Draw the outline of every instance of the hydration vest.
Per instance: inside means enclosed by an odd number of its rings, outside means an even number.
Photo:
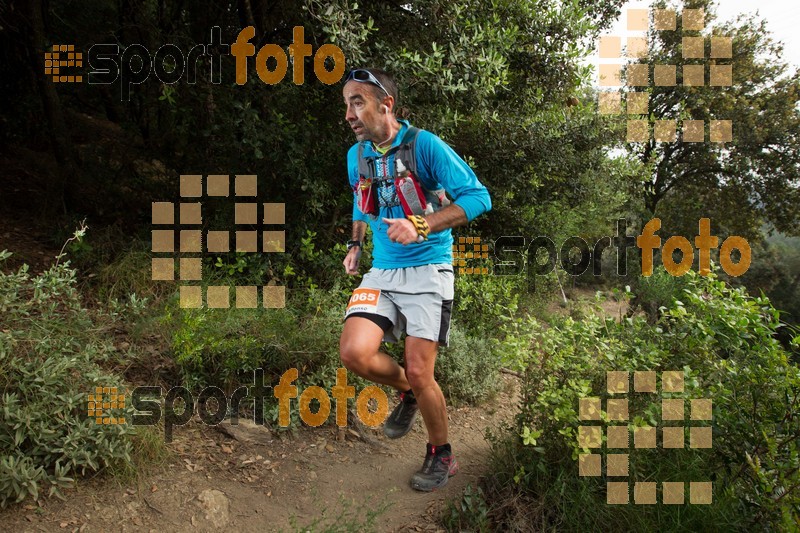
[[[378,216],[380,207],[402,206],[406,215],[421,215],[437,211],[450,204],[444,189],[431,190],[425,187],[418,175],[415,146],[420,129],[415,127],[408,127],[401,143],[379,156],[366,157],[363,155],[365,143],[361,142],[358,147],[358,164],[359,180],[354,188],[359,209],[374,219]],[[406,178],[397,177],[396,168],[388,169],[388,157],[394,154],[396,162],[399,157],[411,175]],[[378,176],[377,167],[379,160],[386,170],[386,176]],[[389,183],[394,182],[394,187]]]

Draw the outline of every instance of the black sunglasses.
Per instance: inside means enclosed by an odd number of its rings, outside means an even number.
[[[390,95],[386,89],[374,75],[367,70],[363,69],[352,69],[348,74],[346,78],[345,83],[352,80],[363,83],[371,83],[377,86],[385,92],[389,97]]]

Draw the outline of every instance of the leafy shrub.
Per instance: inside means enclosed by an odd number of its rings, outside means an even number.
[[[460,500],[455,500],[448,503],[448,508],[443,520],[444,524],[448,531],[463,531],[465,530],[483,532],[490,531],[488,516],[489,507],[487,504],[483,491],[480,487],[474,488],[469,484],[464,490]]]
[[[661,317],[661,308],[670,306],[673,299],[679,296],[685,285],[684,278],[671,275],[660,265],[650,277],[638,277],[634,288],[635,295],[629,309],[629,315],[639,309],[643,311],[652,325]]]
[[[113,347],[100,339],[91,316],[82,306],[75,284],[75,273],[67,262],[55,265],[38,276],[30,278],[27,265],[10,274],[0,272],[0,396],[2,400],[0,411],[0,507],[30,496],[38,500],[41,490],[49,488],[49,494],[59,494],[59,489],[70,485],[75,474],[85,474],[130,463],[134,430],[125,425],[98,425],[86,418],[87,395],[98,386],[123,386],[118,378],[105,372],[97,365],[113,352]],[[6,252],[0,252],[0,263],[11,255]]]
[[[517,494],[536,497],[539,503],[530,519],[547,529],[586,530],[617,528],[651,530],[750,530],[761,528],[792,530],[797,524],[800,482],[797,408],[800,373],[773,336],[779,326],[778,313],[765,298],[750,298],[743,290],[731,288],[712,275],[704,278],[693,272],[686,274],[680,298],[669,302],[656,326],[637,316],[618,321],[591,315],[579,322],[568,317],[544,330],[532,319],[517,331],[531,333],[517,345],[535,345],[518,364],[525,369],[522,408],[517,419],[516,435],[503,445],[505,469],[489,483],[495,495],[513,486]],[[607,506],[605,477],[579,477],[577,455],[596,450],[582,449],[578,445],[579,409],[579,398],[605,396],[607,370],[678,370],[685,371],[685,392],[671,393],[674,398],[710,398],[713,402],[713,449],[638,449],[630,453],[630,476],[636,480],[675,481],[713,480],[713,505]],[[659,426],[661,418],[660,396],[632,392],[628,397],[630,426]],[[496,528],[513,530],[514,516],[492,516]],[[694,420],[684,425],[709,425]]]
[[[497,392],[500,383],[499,376],[500,360],[493,343],[487,338],[472,337],[467,335],[457,326],[453,326],[450,333],[450,346],[446,348],[440,348],[435,367],[437,381],[445,394],[451,401],[475,404],[492,396]]]
[[[350,293],[335,286],[332,290],[312,289],[287,290],[286,307],[278,309],[179,309],[175,300],[168,306],[164,318],[170,330],[172,351],[185,381],[181,384],[191,389],[199,389],[209,385],[218,386],[230,392],[239,386],[252,384],[253,370],[260,368],[264,371],[264,383],[275,385],[288,369],[297,368],[299,376],[295,384],[300,391],[309,386],[320,386],[329,391],[336,382],[336,369],[342,367],[339,356],[339,338],[342,330],[344,306]],[[265,400],[265,416],[267,421],[278,422],[278,405],[276,399],[269,395]],[[369,383],[352,373],[348,373],[348,384],[360,390]],[[292,419],[287,429],[294,429],[300,424],[298,409],[291,409]]]
[[[287,291],[286,307],[278,309],[179,309],[175,300],[167,309],[164,320],[174,326],[171,343],[175,358],[190,386],[218,385],[229,389],[237,384],[240,375],[251,376],[254,369],[261,368],[265,370],[265,378],[271,374],[278,379],[288,368],[297,367],[302,377],[305,369],[316,370],[339,363],[338,340],[342,328],[343,308],[347,296],[337,289],[330,292],[316,289]]]
[[[465,275],[458,275],[455,279],[455,295],[453,321],[457,324],[469,335],[482,336],[488,336],[517,312],[520,290],[525,282],[524,276]]]

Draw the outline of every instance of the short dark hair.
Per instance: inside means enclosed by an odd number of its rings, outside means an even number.
[[[367,71],[377,78],[384,87],[388,93],[394,100],[394,104],[396,108],[399,98],[399,92],[395,81],[392,75],[382,69],[376,68],[366,68]],[[370,83],[371,88],[373,93],[380,102],[385,95],[385,94],[381,88],[375,85]]]

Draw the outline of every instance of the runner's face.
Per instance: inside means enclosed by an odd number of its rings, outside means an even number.
[[[391,116],[381,112],[382,102],[377,99],[373,91],[374,85],[351,80],[344,87],[343,92],[344,102],[346,106],[346,120],[356,135],[358,141],[369,140],[377,143],[383,142],[388,134],[389,127],[387,117]]]

